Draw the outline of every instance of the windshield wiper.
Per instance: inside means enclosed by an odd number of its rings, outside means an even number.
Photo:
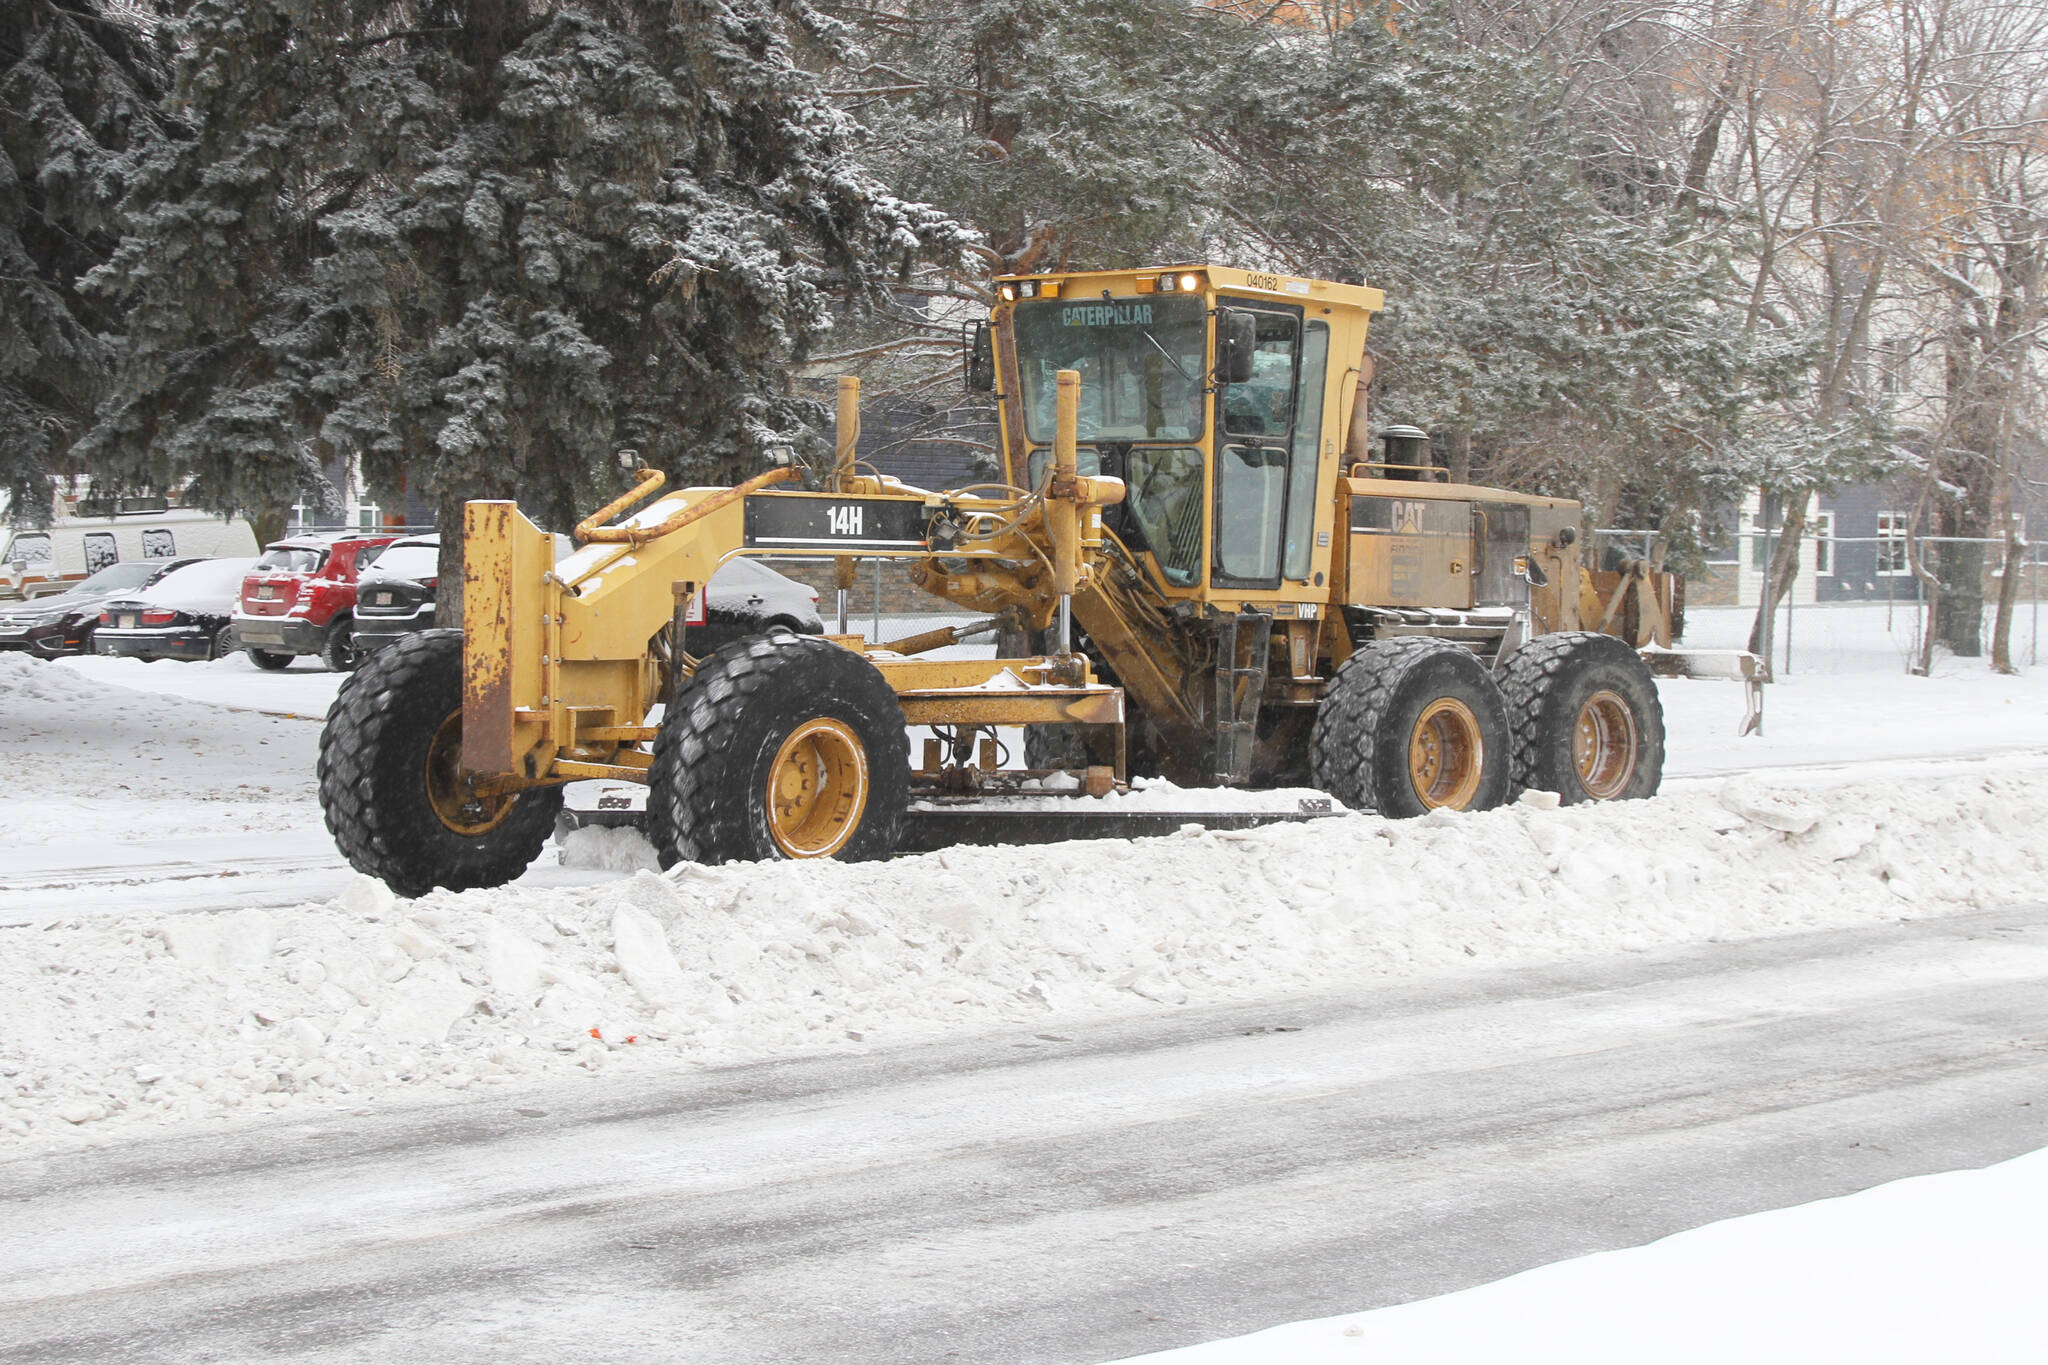
[[[1140,327],[1141,333],[1169,363],[1185,382],[1193,383],[1194,381],[1149,330]]]

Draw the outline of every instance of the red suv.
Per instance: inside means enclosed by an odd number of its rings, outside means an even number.
[[[317,654],[333,671],[351,671],[362,656],[351,640],[358,574],[398,535],[394,533],[299,534],[268,546],[242,584],[239,608],[232,621],[237,637],[259,669],[284,669],[297,655]]]

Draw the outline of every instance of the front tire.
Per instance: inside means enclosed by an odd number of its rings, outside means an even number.
[[[1594,632],[1558,632],[1531,639],[1511,653],[1498,671],[1513,729],[1513,780],[1516,788],[1557,792],[1563,804],[1619,799],[1641,799],[1655,794],[1660,784],[1665,742],[1661,701],[1647,664],[1622,639]]]
[[[563,801],[560,787],[539,787],[502,795],[478,794],[460,768],[463,645],[460,631],[436,630],[413,635],[381,651],[342,684],[323,729],[317,770],[323,814],[340,850],[356,870],[383,880],[400,896],[416,897],[435,887],[460,890],[500,885],[518,876],[541,851]]]
[[[1403,637],[1374,641],[1360,647],[1332,678],[1310,734],[1310,773],[1313,783],[1353,809],[1372,810],[1393,818],[1413,817],[1439,807],[1481,811],[1501,804],[1509,795],[1511,755],[1506,706],[1486,667],[1463,646],[1436,638]]]
[[[849,861],[887,857],[897,846],[908,800],[909,750],[903,711],[888,683],[866,659],[820,638],[778,632],[731,642],[700,663],[681,696],[664,715],[649,776],[648,832],[664,867],[684,859],[703,864],[828,856]]]

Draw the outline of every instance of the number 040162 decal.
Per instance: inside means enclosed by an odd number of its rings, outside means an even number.
[[[902,500],[793,496],[785,494],[770,498],[749,498],[745,505],[745,540],[748,545],[785,548],[797,547],[926,548],[926,514],[921,504]]]

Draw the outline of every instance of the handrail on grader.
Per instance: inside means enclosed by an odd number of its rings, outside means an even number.
[[[584,543],[612,543],[639,546],[677,531],[711,513],[772,484],[800,479],[803,471],[793,465],[768,471],[722,490],[699,502],[680,508],[662,521],[651,526],[612,526],[594,525],[650,491],[664,476],[657,470],[641,470],[640,485],[578,525],[575,530],[577,541]]]
[[[591,514],[576,525],[573,532],[574,539],[580,544],[591,543],[595,532],[613,517],[628,507],[657,491],[666,480],[663,472],[650,466],[636,470],[636,484],[625,493]]]

